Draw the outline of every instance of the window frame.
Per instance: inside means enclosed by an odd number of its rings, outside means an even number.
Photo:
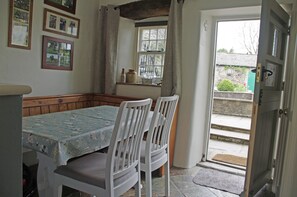
[[[162,21],[164,22],[154,22],[149,24],[147,23],[143,23],[140,25],[134,24],[137,29],[137,33],[136,48],[135,53],[136,51],[135,65],[135,69],[137,73],[140,78],[149,78],[154,80],[153,83],[160,83],[163,77],[165,58],[166,51],[167,37],[167,21]],[[159,50],[153,51],[148,50],[146,51],[141,51],[142,42],[143,42],[142,36],[143,34],[143,30],[152,30],[155,29],[165,29],[165,38],[163,39],[159,39],[157,34],[156,39],[148,39],[148,42],[152,41],[152,40],[157,42],[162,40],[165,42],[164,45],[164,51]],[[143,55],[147,57],[150,55],[152,56],[156,56],[160,55],[161,57],[161,64],[151,64],[153,69],[157,68],[159,67],[161,72],[161,76],[152,76],[142,77],[144,76],[140,73],[141,71],[141,65],[140,63],[141,59],[141,55]],[[145,60],[146,63],[149,60]]]

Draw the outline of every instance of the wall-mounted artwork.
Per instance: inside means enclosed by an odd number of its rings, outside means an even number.
[[[44,3],[57,8],[73,14],[75,14],[76,6],[76,0],[44,0]]]
[[[25,49],[31,50],[31,42],[32,24],[33,0],[10,0],[9,22],[8,42],[8,46],[11,47]]]
[[[44,8],[44,17],[43,26],[43,30],[46,31],[54,33],[72,37],[77,38],[79,37],[79,33],[80,19],[79,19],[69,16]]]
[[[42,64],[42,68],[46,69],[65,70],[72,70],[73,66],[73,53],[74,49],[73,46],[73,42],[71,41],[56,38],[45,36],[43,36],[43,47]]]

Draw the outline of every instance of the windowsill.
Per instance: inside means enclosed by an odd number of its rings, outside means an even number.
[[[153,84],[149,84],[135,83],[126,83],[118,82],[115,84],[120,85],[127,85],[140,86],[144,86],[157,87],[161,87],[161,85]]]
[[[161,87],[160,85],[150,84],[131,83],[130,83],[117,83],[116,86],[116,95],[121,96],[133,97],[138,98],[148,98],[157,99],[161,94]]]

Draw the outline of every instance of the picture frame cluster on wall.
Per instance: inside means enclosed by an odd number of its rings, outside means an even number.
[[[46,8],[44,10],[44,17],[43,26],[43,30],[46,31],[58,34],[76,38],[79,38],[79,33],[80,19],[62,14],[55,11],[50,10]]]
[[[9,17],[8,39],[8,46],[11,47],[25,49],[30,50],[31,48],[32,23],[33,4],[33,0],[10,0]]]
[[[78,0],[44,0],[44,3],[57,8],[73,14],[75,14],[76,8],[76,1]]]
[[[66,70],[70,71],[73,70],[73,62],[74,46],[74,42],[68,40],[46,36],[44,34],[43,38],[42,59],[42,69]],[[80,19],[52,10],[44,8],[43,22],[43,31],[45,31],[61,35],[75,38],[79,38]],[[75,14],[77,0],[44,0],[44,3],[51,6],[73,14]]]
[[[43,36],[43,43],[42,64],[42,68],[46,69],[65,70],[72,70],[73,68],[73,61],[74,45],[72,41],[61,39],[51,37],[47,36]]]

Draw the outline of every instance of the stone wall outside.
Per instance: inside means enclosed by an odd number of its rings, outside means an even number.
[[[227,98],[236,99],[249,100],[253,100],[253,93],[249,93],[237,92],[221,91],[214,91],[214,98]]]
[[[245,67],[235,67],[223,65],[216,65],[215,68],[215,80],[214,84],[216,88],[218,84],[221,80],[228,79],[237,84],[246,85],[248,78],[248,73],[251,68]]]
[[[238,116],[247,117],[251,117],[252,111],[253,98],[253,94],[251,93],[245,93],[225,92],[215,92],[214,94],[213,107],[213,112],[211,113],[218,114],[227,115]]]

